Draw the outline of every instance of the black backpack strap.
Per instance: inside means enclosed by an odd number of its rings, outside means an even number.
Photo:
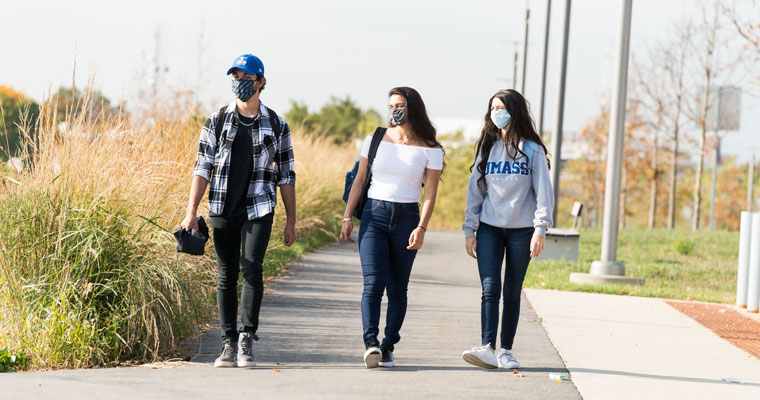
[[[223,106],[219,111],[217,117],[215,125],[215,135],[217,142],[217,150],[219,146],[219,141],[223,129],[223,125],[225,120],[227,106]]]
[[[280,120],[278,116],[275,111],[268,107],[266,107],[268,111],[269,115],[270,124],[275,135],[275,139],[279,141],[282,131],[282,127],[280,123]]]
[[[372,165],[378,150],[381,140],[382,142],[383,137],[386,132],[387,128],[381,127],[377,127],[373,135],[370,146],[368,154],[368,163],[366,176],[369,177],[371,170]],[[366,179],[364,184],[368,183],[368,179]]]

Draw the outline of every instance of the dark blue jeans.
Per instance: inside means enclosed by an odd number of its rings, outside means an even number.
[[[415,203],[397,203],[373,199],[369,199],[363,211],[359,233],[359,248],[364,280],[364,289],[361,303],[364,344],[377,344],[383,292],[387,290],[388,306],[387,304],[385,335],[381,346],[392,351],[400,339],[399,332],[403,323],[407,306],[407,289],[413,262],[417,251],[406,249],[410,235],[419,223],[419,205]]]
[[[501,323],[501,347],[511,351],[519,319],[521,292],[524,279],[530,260],[530,244],[534,231],[533,227],[512,229],[498,228],[481,222],[476,234],[477,246],[477,259],[480,278],[482,286],[481,315],[482,344],[496,347],[496,337],[498,328],[499,312],[499,300],[502,290],[501,269],[504,262],[506,249],[506,266],[504,271],[503,294],[503,309]]]

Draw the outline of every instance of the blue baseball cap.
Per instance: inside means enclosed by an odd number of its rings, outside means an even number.
[[[245,73],[249,75],[257,75],[264,76],[264,66],[261,60],[257,57],[251,54],[245,54],[236,58],[232,66],[228,69],[227,74],[228,76],[232,73],[235,68],[239,69]]]

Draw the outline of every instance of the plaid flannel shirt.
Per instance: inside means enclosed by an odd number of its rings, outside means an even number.
[[[272,212],[276,205],[276,186],[287,184],[295,186],[294,155],[289,127],[284,119],[280,118],[281,133],[277,141],[269,119],[269,112],[262,102],[257,122],[251,128],[253,147],[253,169],[247,193],[246,208],[249,219],[260,218]],[[228,105],[220,139],[221,143],[217,143],[215,132],[218,111],[208,117],[200,133],[197,157],[192,175],[201,176],[210,182],[209,193],[209,211],[211,215],[221,215],[225,204],[230,165],[232,144],[238,131],[238,113],[235,101]]]

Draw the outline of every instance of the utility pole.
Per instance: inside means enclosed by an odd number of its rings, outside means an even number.
[[[755,157],[754,153],[751,156],[751,160],[749,164],[748,179],[747,205],[746,210],[752,212],[753,210],[753,194],[754,172]]]
[[[570,282],[595,284],[603,283],[643,284],[644,280],[640,278],[626,277],[624,264],[616,261],[619,216],[622,163],[624,144],[625,118],[627,91],[627,82],[630,41],[632,0],[620,0],[620,5],[618,25],[618,34],[615,49],[615,76],[610,113],[610,124],[608,148],[602,241],[601,260],[591,262],[590,274],[573,273],[570,277]]]
[[[546,78],[548,54],[551,10],[551,0],[546,0],[546,7],[545,30],[544,40],[541,79],[539,97],[538,126],[538,132],[539,136],[543,137],[544,108],[545,100],[545,94]]]
[[[565,0],[565,13],[563,23],[563,40],[561,62],[559,73],[559,85],[556,106],[556,117],[555,126],[551,143],[552,160],[554,165],[552,169],[551,182],[553,189],[555,202],[555,206],[553,212],[553,220],[556,224],[557,216],[557,208],[556,206],[559,202],[559,183],[561,164],[561,149],[565,90],[568,48],[569,40],[569,29],[571,5],[571,0]]]
[[[520,91],[523,96],[525,96],[526,74],[527,61],[528,51],[528,45],[529,25],[530,9],[528,8],[526,2],[526,7],[525,28],[523,44],[523,61],[522,68],[521,87]]]
[[[158,94],[160,85],[161,67],[160,56],[162,52],[161,46],[160,27],[157,27],[154,34],[154,42],[155,50],[153,60],[153,68],[154,66],[152,87],[153,95],[153,99],[156,99]]]
[[[715,214],[716,192],[717,172],[718,166],[718,162],[720,147],[720,139],[717,130],[714,133],[714,137],[713,166],[712,174],[711,193],[710,213],[709,226],[710,231],[715,229]]]
[[[517,88],[517,82],[518,60],[519,56],[516,45],[514,48],[513,70],[512,84],[512,88],[516,90]]]

